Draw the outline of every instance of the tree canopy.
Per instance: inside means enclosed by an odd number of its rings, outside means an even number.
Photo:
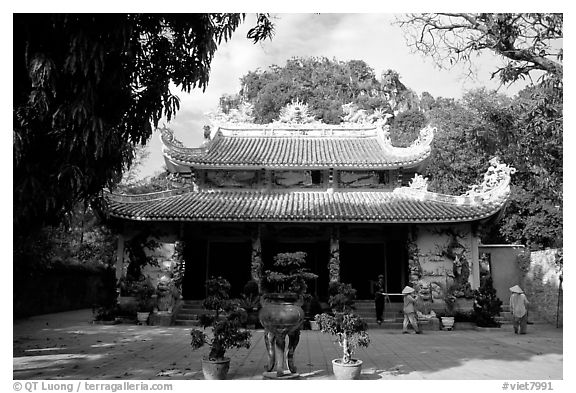
[[[335,59],[297,57],[288,60],[284,66],[275,65],[263,70],[250,71],[241,78],[241,88],[238,94],[225,96],[220,100],[220,109],[225,112],[236,107],[243,101],[254,105],[254,115],[256,123],[268,123],[279,118],[281,108],[295,99],[307,103],[312,114],[315,118],[330,124],[339,124],[342,120],[342,105],[352,103],[371,113],[377,108],[389,114],[404,106],[412,107],[417,104],[418,96],[401,83],[399,74],[391,69],[382,74],[381,78],[377,78],[374,70],[361,60],[339,61]]]
[[[168,89],[171,82],[187,93],[194,88],[205,88],[209,80],[210,64],[218,45],[224,40],[228,40],[245,17],[241,14],[14,14],[14,31],[13,149],[14,157],[14,231],[26,233],[34,227],[59,222],[65,213],[72,210],[78,201],[88,201],[105,187],[113,185],[130,165],[134,155],[134,146],[147,142],[161,118],[171,119],[179,107],[179,99]],[[256,25],[247,34],[255,42],[273,36],[273,27],[267,15],[259,14]]]
[[[563,15],[551,13],[442,13],[438,14],[409,14],[398,18],[397,23],[403,28],[409,45],[426,56],[432,58],[441,68],[464,62],[472,73],[472,56],[487,49],[500,56],[506,63],[492,72],[492,77],[498,76],[503,83],[512,83],[520,79],[530,78],[531,84],[510,101],[495,93],[477,92],[473,95],[468,94],[461,103],[446,102],[430,112],[443,130],[437,137],[435,158],[429,170],[435,177],[434,186],[440,189],[460,189],[457,178],[465,179],[476,172],[473,168],[485,154],[496,154],[519,171],[514,175],[511,198],[497,233],[507,241],[523,243],[536,248],[562,246],[563,130]],[[536,70],[541,76],[535,84],[532,76]]]
[[[432,58],[441,68],[463,62],[472,67],[472,57],[480,51],[489,50],[506,60],[506,64],[495,71],[492,76],[498,75],[504,84],[528,77],[532,71],[540,70],[561,80],[563,71],[563,51],[562,47],[563,29],[563,15],[551,13],[441,13],[427,14],[408,14],[398,18],[397,23],[403,28],[409,46],[426,56]]]

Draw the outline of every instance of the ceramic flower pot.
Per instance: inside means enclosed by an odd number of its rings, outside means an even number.
[[[311,330],[315,331],[319,331],[320,329],[319,325],[316,321],[312,320],[311,319],[310,324]]]
[[[205,380],[225,380],[227,376],[229,370],[230,362],[230,358],[225,358],[221,360],[214,360],[214,361],[204,358],[202,360],[202,369]]]
[[[148,319],[150,315],[150,312],[137,312],[137,316],[138,324],[142,325],[147,323]]]
[[[332,359],[333,371],[334,375],[337,380],[353,380],[358,379],[361,373],[362,360],[356,359],[352,359],[352,362],[347,364],[342,363],[342,359]]]
[[[443,330],[452,330],[454,325],[454,317],[441,317],[442,327]]]
[[[286,334],[300,327],[304,319],[304,311],[297,303],[298,298],[292,294],[268,294],[264,299],[262,303],[262,308],[259,313],[259,318],[260,322],[264,328],[276,334]]]
[[[298,297],[294,294],[269,294],[264,297],[259,315],[259,320],[265,330],[265,342],[268,355],[268,364],[265,368],[264,378],[275,378],[279,379],[294,378],[299,377],[294,362],[294,354],[305,315],[303,310],[298,303]],[[276,367],[276,373],[270,372]]]

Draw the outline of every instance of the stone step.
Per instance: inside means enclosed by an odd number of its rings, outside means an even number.
[[[198,321],[188,320],[177,319],[174,321],[174,325],[177,326],[183,326],[198,327],[200,326]]]

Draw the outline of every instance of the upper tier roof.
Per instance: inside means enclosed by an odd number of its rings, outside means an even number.
[[[510,190],[510,175],[515,170],[493,159],[483,182],[461,197],[428,192],[426,179],[416,175],[410,187],[397,188],[393,192],[371,191],[246,191],[225,190],[196,191],[190,188],[143,195],[108,195],[108,212],[112,216],[124,219],[143,221],[174,221],[267,222],[390,223],[448,223],[480,220],[496,214],[506,203]]]
[[[243,124],[222,126],[217,129],[214,138],[200,148],[187,148],[177,141],[170,130],[164,129],[161,134],[165,159],[172,165],[199,168],[269,168],[273,169],[290,168],[302,168],[311,169],[318,168],[359,169],[389,169],[418,167],[430,154],[430,147],[434,130],[429,127],[422,130],[418,139],[409,148],[392,147],[387,130],[378,125],[335,125],[321,124],[311,125],[303,124],[291,125],[274,123],[266,125]]]

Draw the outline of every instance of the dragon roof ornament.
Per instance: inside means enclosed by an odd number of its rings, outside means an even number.
[[[475,196],[490,193],[499,188],[500,185],[504,182],[509,182],[510,176],[516,172],[515,168],[500,162],[498,157],[493,157],[489,162],[490,166],[484,175],[483,182],[479,185],[474,185],[463,195],[468,196]]]
[[[515,173],[516,169],[500,162],[497,156],[489,161],[490,165],[484,176],[483,182],[479,185],[473,185],[465,194],[458,196],[454,196],[427,191],[427,179],[417,174],[412,179],[409,187],[400,187],[395,189],[393,193],[405,195],[423,200],[434,200],[457,205],[498,204],[503,203],[507,198],[510,192],[510,183],[511,175]]]

